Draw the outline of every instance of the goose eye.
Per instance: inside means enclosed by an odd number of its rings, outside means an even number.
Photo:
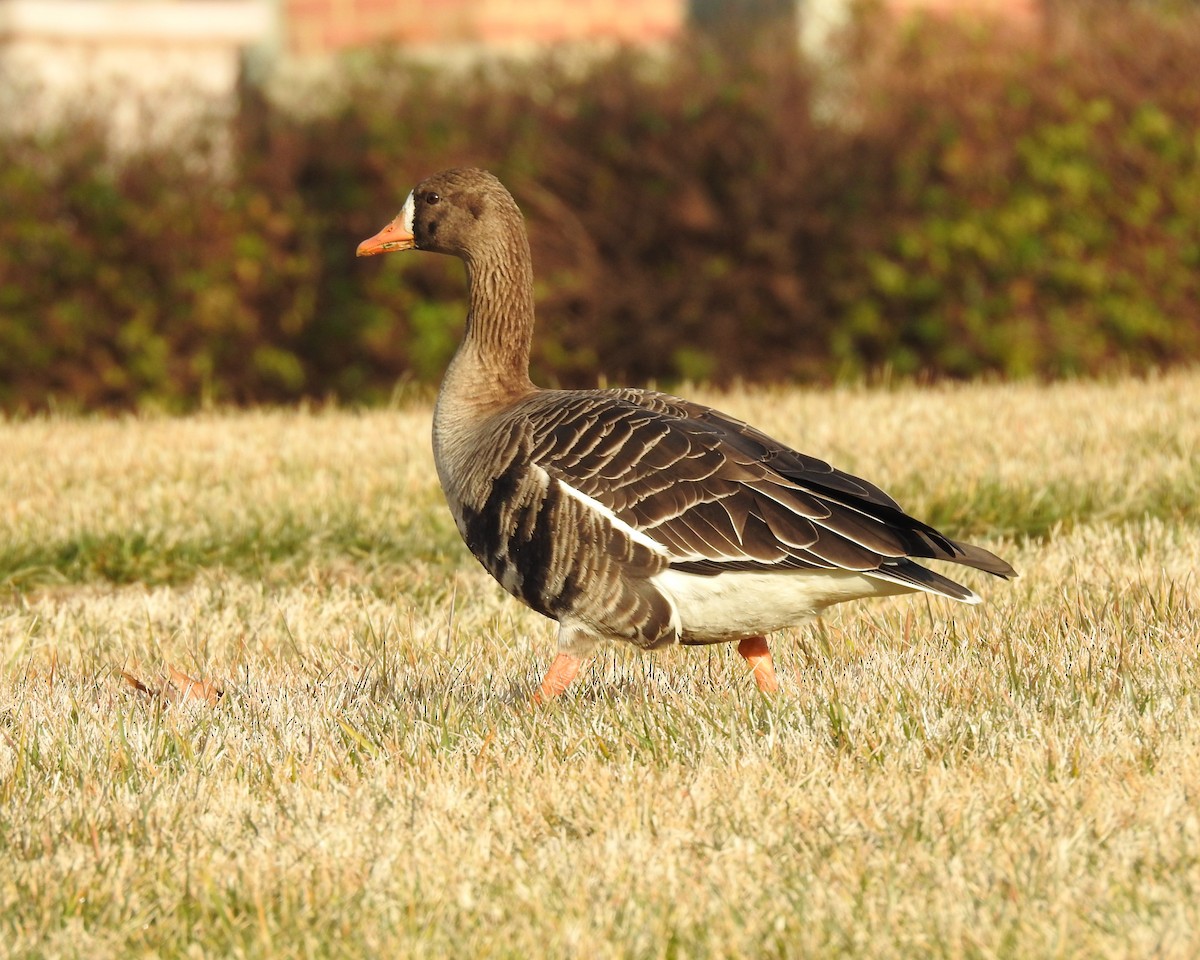
[[[430,191],[426,194],[424,198],[427,205],[432,205],[437,204],[440,200],[440,196],[435,192]]]

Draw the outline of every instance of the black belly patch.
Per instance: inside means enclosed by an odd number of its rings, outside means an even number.
[[[555,590],[555,578],[563,566],[571,564],[554,532],[557,525],[565,528],[570,518],[564,515],[564,495],[558,482],[550,481],[544,493],[524,476],[517,457],[493,480],[487,498],[479,510],[464,506],[462,532],[467,545],[487,570],[516,597],[541,614],[557,619],[570,610],[581,593],[581,586],[568,569],[560,586]]]

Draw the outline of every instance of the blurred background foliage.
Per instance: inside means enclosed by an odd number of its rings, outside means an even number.
[[[0,408],[12,411],[62,404],[84,409],[291,401],[313,397],[368,403],[388,398],[399,381],[435,382],[458,341],[464,312],[462,268],[449,258],[403,255],[356,262],[355,245],[390,219],[415,181],[448,165],[489,167],[510,186],[528,218],[536,263],[539,311],[534,379],[559,385],[688,380],[812,381],[890,371],[907,376],[1065,376],[1193,363],[1200,359],[1200,21],[1194,5],[1108,4],[1051,20],[1039,31],[932,21],[900,30],[863,19],[819,68],[769,33],[733,45],[698,36],[668,51],[497,63],[441,71],[384,54],[350,62],[302,98],[320,109],[287,108],[247,85],[232,124],[218,119],[188,142],[132,154],[110,150],[102,125],[81,113],[52,131],[0,133]]]

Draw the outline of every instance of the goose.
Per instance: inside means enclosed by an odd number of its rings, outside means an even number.
[[[436,471],[458,531],[474,556],[506,592],[558,624],[558,651],[533,699],[537,704],[563,694],[600,641],[625,641],[642,649],[733,642],[760,691],[780,689],[766,635],[810,621],[833,603],[919,591],[971,604],[981,602],[978,594],[913,559],[949,561],[1005,578],[1017,575],[1008,563],[981,547],[955,541],[908,514],[877,486],[809,456],[718,410],[656,391],[626,388],[577,390],[543,389],[532,384],[528,369],[535,314],[532,260],[524,220],[514,198],[494,175],[479,169],[455,168],[432,175],[412,189],[395,219],[356,248],[358,257],[412,249],[456,256],[465,263],[469,304],[465,332],[438,391],[431,428]]]

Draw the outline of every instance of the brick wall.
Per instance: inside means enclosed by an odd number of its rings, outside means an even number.
[[[348,48],[387,43],[429,48],[476,45],[509,49],[571,41],[608,40],[630,43],[654,43],[678,35],[687,23],[689,0],[281,0],[285,54],[296,56],[330,53]],[[1024,22],[1041,16],[1046,0],[883,0],[885,6],[901,17],[919,10],[941,15],[981,13],[1011,17]],[[829,29],[844,21],[851,0],[798,0],[801,10],[817,24],[816,36],[823,38]]]
[[[634,43],[662,41],[679,33],[686,19],[688,0],[442,0],[281,0],[287,53],[302,56],[385,42],[426,47],[448,45],[481,44],[498,47],[603,39]]]

